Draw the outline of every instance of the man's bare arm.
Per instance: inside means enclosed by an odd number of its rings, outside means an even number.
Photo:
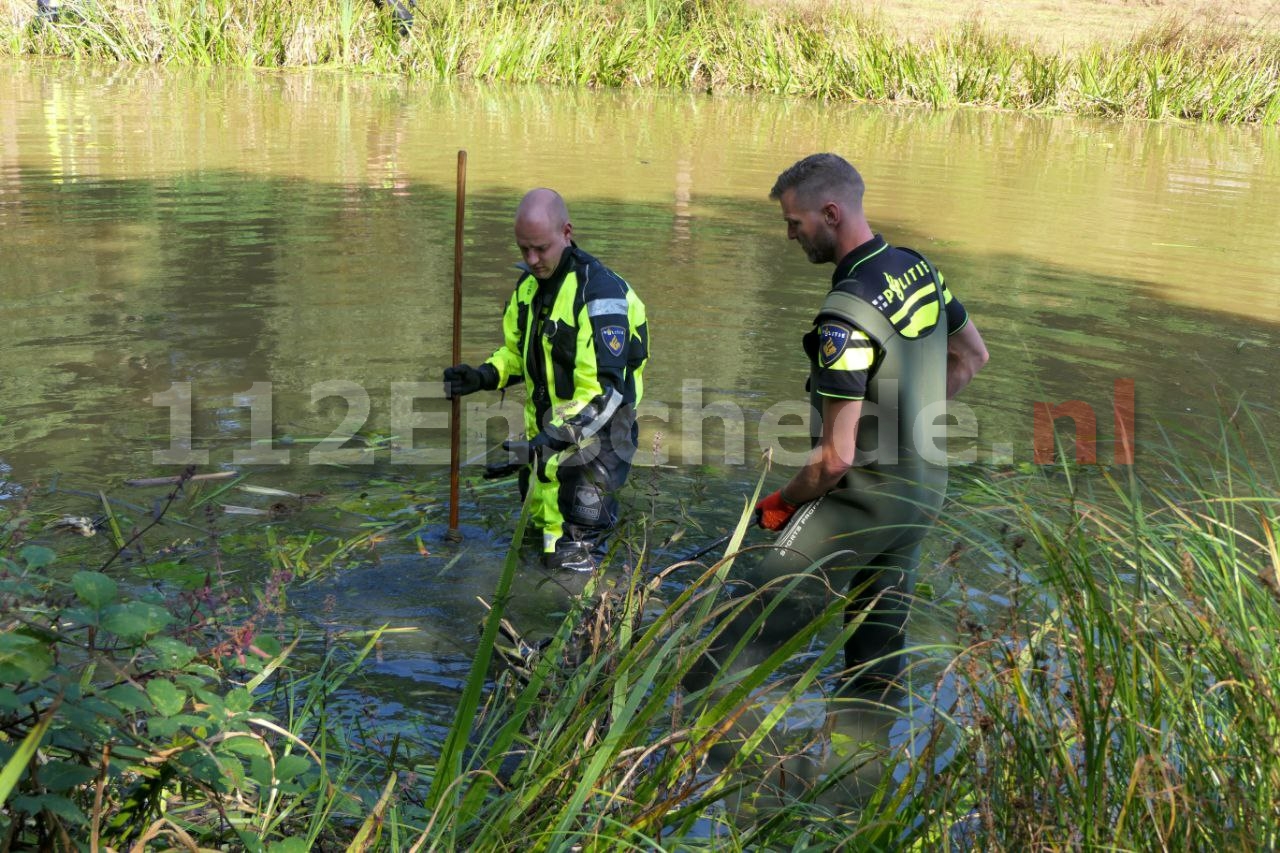
[[[988,360],[989,356],[986,346],[974,322],[971,320],[958,332],[948,338],[947,369],[947,399],[952,399],[964,388]]]
[[[863,401],[825,398],[823,402],[823,431],[818,443],[811,452],[805,465],[782,490],[783,499],[793,504],[802,504],[822,496],[837,486],[854,461],[858,423]]]

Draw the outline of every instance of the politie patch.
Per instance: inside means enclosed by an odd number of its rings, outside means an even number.
[[[625,328],[620,326],[613,325],[600,328],[599,334],[601,342],[610,353],[616,356],[621,354],[625,344],[627,332]]]
[[[849,341],[851,330],[848,326],[832,323],[823,323],[819,329],[819,361],[822,367],[831,367],[840,357],[844,353]]]

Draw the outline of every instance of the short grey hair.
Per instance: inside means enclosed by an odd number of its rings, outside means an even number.
[[[836,197],[861,209],[865,186],[863,179],[856,169],[839,155],[832,153],[816,153],[801,159],[780,174],[770,192],[769,197],[778,201],[787,190],[795,190],[798,199],[809,204],[816,202],[819,196]]]

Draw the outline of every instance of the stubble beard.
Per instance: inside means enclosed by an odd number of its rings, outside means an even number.
[[[814,264],[823,264],[836,261],[834,241],[824,234],[818,236],[814,242],[810,243],[806,241],[800,244],[810,262]]]

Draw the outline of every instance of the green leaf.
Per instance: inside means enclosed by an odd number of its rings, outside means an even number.
[[[235,790],[240,791],[244,789],[246,781],[245,769],[241,761],[226,760],[221,763],[222,773],[219,790]]]
[[[249,773],[251,778],[264,788],[269,788],[273,782],[273,776],[271,764],[265,757],[261,758],[254,758],[250,759]]]
[[[100,572],[81,571],[74,574],[72,578],[72,585],[76,594],[83,602],[91,607],[100,609],[114,602],[118,594],[118,586],[115,580]]]
[[[196,702],[206,706],[199,711],[206,718],[206,722],[211,721],[220,721],[227,716],[227,712],[224,699],[211,691],[202,688],[198,688],[191,691],[191,695]]]
[[[53,662],[52,656],[46,644],[40,640],[20,633],[2,633],[0,637],[0,683],[18,683],[26,680],[37,681],[52,668]]]
[[[308,853],[310,846],[306,839],[295,837],[270,844],[267,848],[267,853]]]
[[[108,689],[101,694],[103,698],[126,710],[133,711],[149,711],[154,709],[154,704],[145,692],[130,684],[119,684]]]
[[[846,759],[858,753],[860,749],[867,748],[866,739],[860,739],[839,731],[832,731],[829,736],[832,753],[842,759]]]
[[[156,605],[143,602],[129,602],[124,604],[112,605],[105,609],[102,624],[105,628],[123,639],[141,639],[156,633],[172,622],[172,616],[164,609]]]
[[[149,641],[147,645],[155,654],[161,667],[167,669],[181,669],[195,657],[196,653],[194,649],[186,644],[168,637],[156,637]]]
[[[39,569],[52,563],[56,560],[56,552],[48,548],[34,545],[27,545],[20,550],[19,556],[29,569]]]
[[[0,710],[14,710],[23,706],[23,702],[19,698],[14,690],[7,688],[0,688]]]
[[[171,682],[161,679],[153,679],[147,683],[146,690],[158,713],[166,717],[171,717],[179,713],[185,704],[186,695]]]
[[[82,726],[66,726],[67,708],[60,709],[58,718],[59,726],[51,730],[46,742],[46,746],[57,749],[84,752],[90,749],[89,742],[90,736],[96,745],[111,735],[111,727],[99,724],[90,727]]]
[[[27,734],[15,752],[0,771],[0,806],[4,805],[13,789],[21,778],[51,723],[57,708],[56,704],[47,710],[36,724]]]
[[[96,608],[85,606],[67,607],[61,614],[63,624],[65,628],[73,629],[85,626],[99,626],[102,611]]]
[[[88,819],[75,803],[68,799],[55,794],[42,794],[41,797],[13,797],[13,806],[15,811],[26,812],[30,815],[35,815],[43,809],[47,809],[70,824],[75,824],[79,826],[88,826]]]
[[[49,762],[41,767],[39,773],[39,782],[51,791],[67,791],[88,782],[96,777],[98,771],[85,765],[54,760]]]
[[[228,693],[225,697],[225,704],[228,711],[234,714],[238,714],[246,712],[250,710],[253,704],[253,695],[249,690],[242,688],[235,688]]]
[[[88,696],[77,701],[76,705],[81,709],[104,721],[116,719],[122,716],[120,709],[115,705],[98,697]],[[67,700],[71,699],[68,691]]]
[[[279,641],[274,637],[267,634],[262,634],[254,638],[254,645],[268,656],[274,657],[280,654],[281,648]]]
[[[195,735],[202,739],[208,737],[211,726],[209,718],[190,714],[178,714],[171,718],[175,722],[179,725],[185,727]]]
[[[226,767],[206,754],[195,754],[188,767],[188,771],[192,777],[208,785],[216,790],[226,790],[226,783],[230,781],[231,767],[237,766],[239,762],[231,761],[225,762]]]
[[[111,756],[112,766],[130,772],[136,771],[138,767],[129,767],[124,762],[143,762],[152,755],[149,751],[137,747],[121,744],[113,749]]]
[[[172,678],[174,683],[184,687],[188,690],[194,693],[195,691],[200,690],[205,686],[205,680],[192,674],[188,671],[175,674]]]
[[[224,751],[251,758],[264,759],[270,754],[267,746],[255,737],[245,736],[229,737],[221,743],[221,747]]]
[[[312,762],[303,756],[293,755],[285,755],[277,761],[275,774],[277,779],[282,782],[288,781],[312,767]]]
[[[236,829],[236,833],[239,840],[247,853],[265,853],[265,848],[259,835]]]
[[[179,723],[173,718],[155,717],[148,720],[148,733],[157,739],[163,740],[172,738],[176,735],[179,729]]]

